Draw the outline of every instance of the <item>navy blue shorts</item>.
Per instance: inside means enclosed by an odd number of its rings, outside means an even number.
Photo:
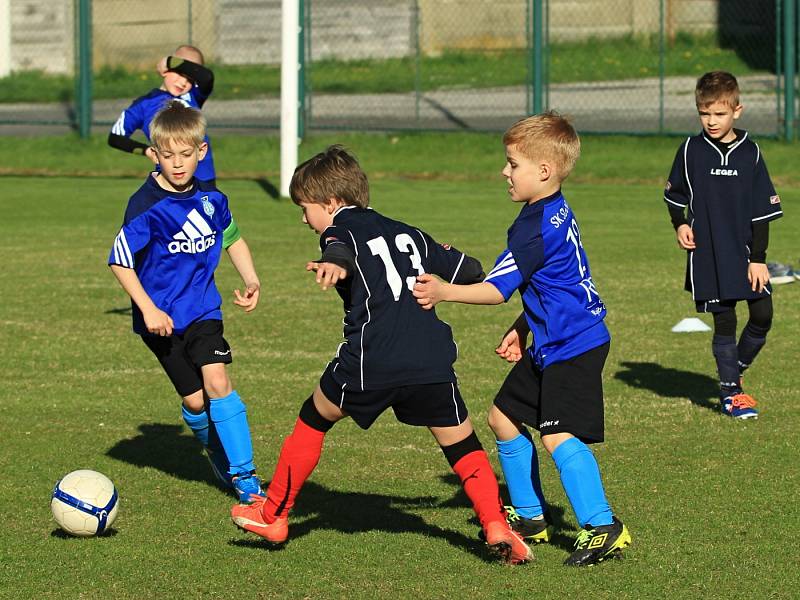
[[[217,363],[228,364],[232,362],[232,354],[230,346],[223,336],[223,324],[221,320],[204,320],[193,323],[181,334],[174,334],[170,336],[141,335],[144,342],[157,358],[179,395],[185,397],[203,389],[202,366]]]
[[[337,380],[331,364],[329,364],[320,379],[320,387],[326,398],[335,404],[348,415],[363,429],[368,429],[387,408],[391,407],[400,422],[414,426],[438,427],[457,426],[467,418],[468,412],[456,382],[410,385],[379,390],[357,391],[348,389],[347,385]]]
[[[540,370],[534,365],[529,352],[525,351],[521,360],[517,362],[508,374],[494,401],[495,406],[512,420],[532,426],[543,435],[559,433],[570,433],[586,443],[602,442],[604,438],[604,408],[602,382],[602,371],[611,343],[606,343],[573,358],[552,364]]]

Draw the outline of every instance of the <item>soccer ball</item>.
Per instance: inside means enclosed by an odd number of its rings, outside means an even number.
[[[101,473],[91,470],[77,470],[67,474],[57,482],[52,494],[51,509],[54,517],[59,526],[68,533],[76,536],[85,537],[104,534],[112,524],[117,516],[118,504],[118,495],[114,485],[110,479]]]

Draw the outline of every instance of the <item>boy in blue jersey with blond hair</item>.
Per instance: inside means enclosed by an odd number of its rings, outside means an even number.
[[[150,125],[155,115],[173,100],[178,100],[189,107],[201,109],[213,90],[214,84],[214,76],[212,71],[204,66],[204,56],[198,48],[188,45],[181,45],[174,51],[173,55],[162,58],[158,63],[156,69],[163,81],[161,86],[134,100],[119,116],[108,136],[108,144],[112,147],[129,153],[145,155],[158,165],[153,149],[150,145],[131,139],[132,134],[141,129],[147,139],[151,140]],[[199,163],[195,175],[196,179],[213,183],[216,177],[209,137],[205,134],[204,139],[207,149]]]
[[[132,301],[133,328],[159,361],[183,401],[182,412],[185,422],[205,448],[215,473],[223,484],[234,489],[241,502],[263,493],[254,467],[252,446],[245,406],[228,377],[225,365],[232,362],[231,349],[223,335],[221,298],[214,281],[214,273],[224,247],[244,283],[245,291],[235,290],[235,303],[249,313],[257,307],[260,285],[248,245],[241,236],[229,209],[227,198],[214,185],[195,179],[195,170],[207,151],[205,139],[205,119],[199,111],[175,100],[156,115],[150,126],[153,153],[161,170],[151,173],[137,192],[130,198],[122,227],[115,240],[107,263]]]
[[[422,308],[431,309],[441,300],[474,304],[499,304],[507,301],[519,289],[524,310],[499,343],[496,354],[515,364],[498,392],[488,419],[497,439],[498,455],[514,507],[507,510],[512,528],[530,543],[549,541],[551,531],[540,481],[536,451],[526,424],[539,429],[542,444],[556,464],[564,489],[582,529],[565,564],[576,566],[591,565],[618,554],[632,542],[628,530],[612,512],[604,492],[598,464],[587,444],[604,441],[602,370],[609,350],[610,336],[603,320],[607,311],[594,285],[575,216],[561,193],[561,182],[569,175],[580,153],[580,140],[568,120],[552,111],[518,121],[505,133],[506,161],[502,174],[508,181],[511,199],[524,205],[508,232],[507,246],[483,282],[470,285],[449,284],[427,275],[419,276],[413,292]],[[533,332],[532,346],[525,350],[528,332]]]

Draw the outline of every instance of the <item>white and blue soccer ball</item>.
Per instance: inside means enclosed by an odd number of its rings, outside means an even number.
[[[101,535],[108,530],[116,518],[118,509],[118,494],[112,481],[101,473],[91,470],[77,470],[67,474],[57,482],[52,494],[51,509],[54,517],[59,526],[69,534],[82,537]]]

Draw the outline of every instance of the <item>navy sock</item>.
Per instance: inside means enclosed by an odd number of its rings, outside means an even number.
[[[720,390],[720,396],[725,397],[741,392],[739,384],[739,356],[736,344],[736,338],[733,336],[724,336],[714,334],[712,342],[712,351],[716,361],[718,370]]]
[[[569,438],[558,446],[553,453],[552,457],[559,472],[562,484],[581,527],[587,525],[596,526],[609,525],[613,523],[613,513],[607,501],[603,487],[598,464],[591,450],[577,438]]]
[[[518,436],[508,441],[496,440],[499,460],[514,508],[522,517],[531,518],[543,515],[546,505],[541,487],[537,454],[529,433],[525,431]]]
[[[737,349],[738,353],[738,364],[740,373],[744,372],[752,363],[766,342],[767,328],[759,327],[748,322],[745,326],[740,336]]]
[[[210,400],[210,416],[230,464],[229,474],[234,476],[254,471],[252,443],[246,413],[246,408],[238,393],[234,390],[228,396]]]

